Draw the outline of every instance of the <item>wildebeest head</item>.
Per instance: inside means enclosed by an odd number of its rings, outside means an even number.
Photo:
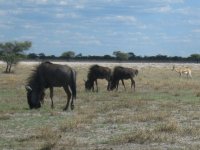
[[[85,89],[87,90],[91,90],[93,88],[93,84],[95,83],[88,81],[90,80],[85,81],[84,79],[85,83]]]
[[[109,86],[109,90],[111,90],[111,91],[115,89],[116,89],[117,83],[115,82],[110,82]]]
[[[27,92],[27,98],[29,106],[30,110],[31,109],[35,108],[36,109],[41,107],[41,103],[39,102],[43,101],[44,93],[45,92],[40,93],[36,90],[33,89],[29,86],[24,87],[26,88]]]
[[[136,68],[134,71],[135,75],[136,76],[137,76],[139,72]]]
[[[108,91],[115,89],[117,85],[117,83],[113,78],[113,76],[110,76],[110,79],[108,83],[107,90],[110,90]]]

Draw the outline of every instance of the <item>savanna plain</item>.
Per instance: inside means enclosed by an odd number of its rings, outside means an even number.
[[[85,92],[83,79],[86,79],[88,69],[93,63],[86,63],[62,62],[62,64],[67,64],[77,71],[77,98],[75,102],[75,108],[72,112],[69,108],[66,112],[62,110],[66,104],[66,94],[62,88],[54,88],[54,104],[55,108],[51,110],[50,103],[49,90],[46,90],[45,102],[39,110],[30,110],[27,103],[25,85],[28,78],[38,63],[21,62],[14,67],[14,73],[10,74],[3,73],[6,64],[0,63],[0,149],[7,150],[49,150],[51,149],[60,150],[131,150],[136,149],[147,150],[157,150],[161,149],[180,150],[190,149],[195,150],[200,149],[200,64],[174,64],[178,67],[186,66],[192,68],[192,79],[188,79],[184,76],[180,78],[178,74],[172,70],[173,63],[97,63],[100,65],[112,68],[118,65],[139,69],[139,74],[134,78],[136,83],[136,90],[130,89],[130,80],[125,80],[126,92],[120,82],[118,91],[106,91],[107,82],[104,80],[98,80],[99,86],[99,92]]]

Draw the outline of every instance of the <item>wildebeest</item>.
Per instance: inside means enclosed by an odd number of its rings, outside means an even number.
[[[54,107],[53,102],[53,87],[63,87],[67,95],[67,103],[64,109],[65,110],[67,110],[71,99],[71,108],[73,111],[74,107],[74,102],[73,102],[76,97],[76,73],[73,69],[66,65],[52,64],[54,63],[48,62],[44,62],[37,66],[37,67],[28,79],[28,83],[26,87],[27,93],[27,98],[30,109],[35,108],[40,108],[44,98],[44,94],[45,89],[49,88],[50,90],[51,105],[52,109]]]
[[[110,68],[97,65],[92,65],[89,69],[89,71],[87,77],[87,81],[85,81],[85,89],[88,90],[92,90],[94,93],[94,81],[96,85],[96,90],[98,93],[98,86],[97,79],[106,79],[108,81],[110,80],[111,70]],[[107,88],[108,90],[108,85]]]
[[[138,75],[138,71],[137,69],[127,68],[120,66],[116,66],[114,69],[110,79],[109,88],[109,90],[112,90],[116,88],[117,91],[120,79],[123,85],[125,90],[126,90],[126,88],[123,80],[126,79],[130,79],[131,81],[131,89],[134,85],[134,91],[135,89],[135,82],[133,78],[134,78],[134,76]]]

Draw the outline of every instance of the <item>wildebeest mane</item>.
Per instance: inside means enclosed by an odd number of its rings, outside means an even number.
[[[93,78],[93,74],[97,67],[98,69],[99,65],[92,65],[89,69],[87,77],[89,79]]]
[[[40,84],[39,78],[38,69],[39,66],[37,66],[37,68],[33,70],[32,69],[32,73],[27,79],[27,85],[31,85],[40,87],[39,83]]]
[[[44,62],[39,65],[33,70],[32,69],[32,73],[27,79],[27,84],[30,85],[38,87],[38,88],[41,87],[41,83],[44,83],[44,80],[43,82],[41,77],[40,79],[39,71],[42,65],[45,64],[53,64],[51,62],[47,61]],[[43,86],[45,87],[44,84]]]

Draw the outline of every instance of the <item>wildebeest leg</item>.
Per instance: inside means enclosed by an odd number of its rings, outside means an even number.
[[[126,90],[126,89],[123,79],[121,79],[121,81],[123,85],[125,90]]]
[[[111,90],[110,89],[110,82],[111,81],[107,80],[108,84],[107,85],[107,91]]]
[[[118,91],[119,81],[119,79],[116,83],[116,91]]]
[[[96,92],[98,92],[98,85],[97,80],[95,80],[96,88]]]
[[[64,109],[62,110],[66,111],[68,108],[70,100],[72,96],[72,93],[70,89],[69,90],[69,86],[64,86],[66,87],[63,87],[67,95],[67,103]]]
[[[45,104],[44,103],[45,92],[43,90],[40,97],[40,100],[41,104]]]
[[[71,110],[75,109],[74,108],[74,100],[72,95],[71,106]]]
[[[131,78],[131,89],[134,85],[134,92],[135,90],[135,82],[133,78]]]
[[[93,80],[92,86],[92,90],[94,93],[94,82]]]
[[[50,92],[51,104],[51,105],[52,110],[54,108],[53,99],[53,87],[50,87]]]

